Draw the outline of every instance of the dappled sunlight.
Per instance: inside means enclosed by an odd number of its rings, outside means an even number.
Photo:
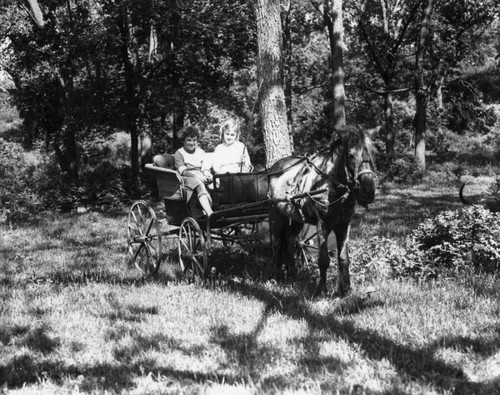
[[[157,274],[146,278],[126,261],[124,218],[103,217],[97,214],[64,217],[42,228],[8,230],[3,235],[0,281],[0,341],[4,346],[1,352],[0,375],[8,377],[8,388],[54,388],[92,392],[164,391],[197,392],[200,388],[241,390],[249,393],[299,391],[306,393],[348,392],[355,388],[388,393],[473,391],[486,393],[496,386],[499,334],[498,281],[492,277],[476,276],[463,280],[420,283],[409,280],[391,280],[376,264],[370,273],[355,263],[368,257],[373,242],[367,243],[368,236],[383,235],[399,238],[408,233],[425,217],[444,209],[459,208],[458,190],[408,188],[379,193],[370,211],[361,210],[355,215],[351,238],[352,267],[354,290],[348,297],[340,299],[332,291],[319,298],[313,298],[318,270],[314,263],[300,267],[297,281],[268,281],[263,274],[271,256],[267,246],[254,246],[247,249],[232,247],[215,249],[208,262],[215,269],[215,274],[193,285],[184,280],[179,266],[174,241],[170,240]],[[327,281],[329,290],[335,290],[337,263],[332,259]]]

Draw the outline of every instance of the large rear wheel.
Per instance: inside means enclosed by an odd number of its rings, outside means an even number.
[[[179,261],[180,267],[186,278],[189,282],[193,282],[199,279],[203,279],[205,276],[208,264],[208,257],[205,238],[201,229],[197,221],[191,217],[187,217],[182,223],[180,227],[178,241]]]
[[[159,222],[154,211],[148,203],[142,200],[133,203],[129,211],[128,218],[127,232],[128,254],[129,262],[142,272],[145,275],[155,274],[159,269],[162,251],[162,240]]]

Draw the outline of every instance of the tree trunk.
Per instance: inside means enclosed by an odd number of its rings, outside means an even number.
[[[393,159],[395,156],[395,140],[394,121],[393,104],[393,100],[391,92],[387,91],[384,96],[384,110],[385,126],[386,134],[385,138],[386,144],[386,154],[389,159]],[[385,89],[389,89],[387,85]]]
[[[31,12],[30,15],[35,23],[38,27],[43,28],[45,24],[43,14],[37,0],[27,0],[28,5]]]
[[[256,0],[255,4],[257,21],[258,55],[258,81],[260,89],[260,110],[264,132],[264,142],[266,153],[266,164],[268,168],[281,158],[291,155],[291,144],[288,132],[286,108],[284,89],[282,46],[282,29],[280,15],[280,0]]]
[[[58,106],[54,110],[57,114],[55,118],[58,121],[52,124],[54,137],[53,145],[61,170],[69,176],[69,181],[77,184],[79,179],[78,158],[77,146],[72,114],[73,110],[73,77],[74,73],[72,61],[69,57],[64,66],[59,66],[57,72],[57,84]],[[27,0],[28,5],[31,17],[38,28],[43,28],[45,24],[44,16],[37,0]],[[68,16],[71,21],[71,10],[68,5]],[[62,142],[62,149],[58,144]]]
[[[425,93],[422,93],[423,89],[417,89],[416,96],[416,102],[415,127],[415,156],[421,170],[425,170],[426,166],[425,149],[426,149],[425,142],[426,120],[426,100]]]
[[[344,84],[343,57],[344,40],[343,35],[344,31],[343,26],[343,21],[342,0],[324,0],[324,16],[328,31],[331,51],[332,84],[333,98],[333,127],[341,127],[346,124],[345,105],[346,98]]]
[[[175,105],[173,116],[173,134],[172,147],[174,151],[181,147],[182,143],[178,137],[177,133],[184,125],[184,123],[186,112],[184,101],[178,100]]]
[[[67,173],[74,184],[78,184],[79,175],[77,146],[73,118],[73,75],[72,71],[68,71],[65,76],[59,73],[58,80],[58,86],[59,104],[61,116],[61,122],[58,128],[57,132],[62,133],[61,139],[63,146],[63,151],[58,156],[61,169]],[[67,68],[71,68],[70,64]]]
[[[424,84],[424,74],[423,63],[427,42],[427,38],[429,34],[429,27],[432,9],[432,0],[424,0],[423,7],[422,20],[420,30],[419,40],[416,55],[415,97],[416,103],[415,126],[415,155],[421,169],[425,171],[426,165],[425,150],[426,116],[428,96],[427,90]]]
[[[181,147],[182,143],[178,137],[177,133],[184,125],[186,113],[186,106],[183,94],[183,89],[181,81],[181,72],[178,70],[177,51],[182,47],[180,31],[181,27],[181,13],[177,0],[171,0],[168,2],[169,8],[168,28],[169,33],[166,38],[167,46],[170,50],[168,53],[168,63],[171,70],[171,77],[172,91],[167,93],[171,96],[167,100],[170,98],[173,102],[172,131],[172,144],[171,149],[174,151]]]
[[[283,38],[284,52],[284,60],[285,100],[287,111],[287,115],[288,129],[290,137],[291,147],[292,151],[294,151],[293,130],[293,119],[292,96],[292,72],[291,68],[292,64],[292,50],[291,27],[291,14],[292,0],[288,0],[287,4],[284,8],[282,15]]]
[[[117,21],[121,37],[121,56],[124,68],[125,84],[125,92],[127,107],[127,118],[131,141],[131,150],[130,154],[132,177],[133,184],[138,191],[139,183],[139,168],[138,145],[138,127],[137,123],[139,113],[138,102],[136,94],[138,90],[133,62],[129,54],[130,34],[127,8],[125,7],[120,13]]]

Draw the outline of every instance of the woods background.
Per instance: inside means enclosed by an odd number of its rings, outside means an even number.
[[[418,181],[446,159],[445,174],[460,175],[465,165],[497,164],[500,154],[499,108],[500,76],[498,61],[500,42],[499,4],[494,1],[465,0],[347,1],[268,1],[232,0],[223,2],[190,0],[148,1],[5,1],[0,2],[0,69],[3,73],[0,131],[1,210],[4,220],[22,219],[45,210],[70,210],[79,206],[112,207],[148,193],[140,176],[140,137],[146,132],[153,141],[152,153],[171,151],[179,146],[174,133],[185,124],[196,123],[204,132],[203,148],[209,150],[215,146],[220,122],[229,115],[241,116],[245,123],[242,139],[249,146],[252,160],[263,167],[272,159],[265,143],[275,129],[290,136],[283,150],[303,154],[328,145],[334,126],[340,121],[368,126],[384,125],[377,143],[381,155],[378,159],[379,171],[391,179]],[[264,29],[264,34],[280,34],[277,70],[260,70],[261,75],[277,74],[274,84],[282,84],[286,117],[267,129],[259,115],[266,105],[257,69],[266,59],[258,56],[256,12],[276,10],[279,24]]]

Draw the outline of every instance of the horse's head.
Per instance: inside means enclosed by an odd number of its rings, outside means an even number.
[[[358,204],[364,207],[373,202],[375,197],[375,156],[376,150],[371,139],[381,128],[377,128],[369,130],[364,130],[352,127],[348,127],[340,133],[345,143],[345,156],[346,170],[349,184],[351,184]]]

